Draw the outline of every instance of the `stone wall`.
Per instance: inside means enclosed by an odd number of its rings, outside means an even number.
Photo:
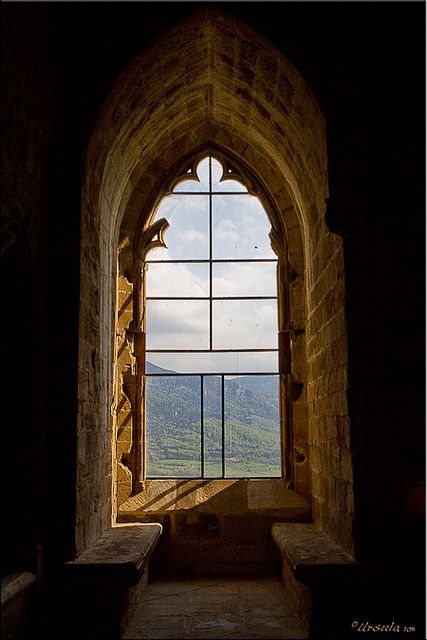
[[[347,431],[349,427],[354,479],[354,521],[358,557],[376,563],[381,559],[371,611],[377,617],[380,592],[387,616],[406,594],[408,619],[413,621],[415,568],[424,550],[425,418],[425,313],[425,144],[424,45],[425,6],[421,3],[311,3],[271,3],[267,15],[263,3],[234,3],[232,11],[268,37],[295,66],[313,91],[326,120],[330,197],[326,214],[328,232],[321,224],[326,194],[326,146],[313,129],[325,132],[325,124],[317,109],[303,112],[310,95],[301,77],[276,60],[277,51],[229,19],[228,26],[217,24],[209,66],[191,47],[192,35],[202,36],[196,19],[175,28],[175,40],[148,48],[163,29],[193,11],[193,3],[171,3],[168,9],[140,4],[63,3],[63,7],[33,3],[2,3],[2,195],[3,199],[2,278],[4,335],[3,472],[7,516],[4,571],[49,566],[59,571],[64,559],[87,546],[111,523],[111,458],[115,461],[111,407],[115,377],[112,353],[117,244],[127,236],[164,175],[184,155],[210,139],[256,171],[287,223],[290,266],[299,274],[290,288],[295,327],[307,331],[294,339],[293,376],[304,388],[293,404],[294,444],[298,449],[294,483],[309,497],[309,456],[313,467],[313,511],[317,525],[347,544],[351,505],[342,513],[344,493],[351,501]],[[342,288],[340,241],[331,232],[343,236],[348,367],[348,384],[335,357],[344,358],[342,336],[325,337],[341,312],[329,298],[315,292],[322,272],[336,259],[336,289]],[[112,85],[130,59],[142,50],[139,65],[118,101]],[[86,158],[83,211],[80,229],[82,162]],[[346,383],[350,425],[343,414],[342,390]],[[77,382],[81,385],[77,456]],[[330,379],[335,386],[339,371],[340,381],[331,397],[325,388]],[[399,571],[396,539],[405,550]],[[83,338],[78,374],[79,331]],[[192,65],[208,74],[192,74]],[[334,436],[346,444],[337,450]],[[58,609],[48,603],[49,618]],[[324,187],[316,197],[319,176]],[[105,100],[105,112],[94,126]],[[115,172],[123,159],[123,173]]]
[[[42,27],[46,37],[45,46],[40,48],[36,57],[31,54],[44,14],[35,15],[33,26],[25,23],[20,27],[16,24],[14,12],[8,12],[3,17],[5,35],[2,39],[2,123],[1,188],[2,192],[1,283],[3,302],[2,359],[4,363],[2,418],[3,448],[7,451],[2,468],[3,492],[10,500],[9,518],[15,523],[14,530],[6,528],[4,542],[7,551],[2,572],[35,571],[37,560],[36,542],[41,543],[42,527],[40,510],[43,490],[41,444],[48,402],[48,391],[45,384],[47,361],[44,349],[47,338],[45,328],[47,324],[48,268],[46,237],[49,213],[49,112],[52,98],[47,81],[49,46],[49,30],[47,26]],[[23,44],[19,52],[15,51],[17,41]],[[21,327],[20,334],[13,332],[13,327]],[[25,513],[21,505],[26,504]]]
[[[100,8],[96,2],[54,5],[2,3],[2,241],[3,343],[5,368],[2,417],[4,424],[4,492],[7,516],[4,571],[61,569],[63,560],[89,545],[111,521],[112,468],[115,474],[113,345],[117,248],[147,209],[166,172],[172,174],[176,162],[210,140],[256,172],[286,223],[290,266],[297,274],[290,284],[291,322],[304,332],[293,338],[293,378],[297,383],[293,405],[294,488],[308,498],[313,467],[313,513],[317,525],[347,545],[351,518],[358,558],[382,564],[371,610],[377,617],[379,592],[388,618],[390,594],[398,606],[404,595],[412,621],[414,570],[424,549],[425,421],[425,313],[425,201],[424,86],[425,6],[421,3],[333,3],[327,4],[271,3],[267,14],[263,3],[234,3],[232,11],[271,39],[281,53],[231,17],[214,19],[204,29],[196,16],[179,25],[177,21],[197,8],[191,3],[171,3],[167,12],[155,3],[120,6],[111,3]],[[345,279],[345,326],[347,334],[348,383],[340,363],[345,357],[340,307],[343,291],[341,242],[336,234],[343,238]],[[325,130],[327,134],[330,197],[323,227],[327,189]],[[318,290],[334,270],[331,284],[337,299]],[[354,516],[352,510],[348,429],[353,467]],[[136,58],[115,89],[114,82],[135,54]],[[311,98],[306,81],[320,106],[304,110]],[[395,540],[405,549],[399,569]],[[343,390],[346,386],[350,424],[346,417]],[[155,43],[164,27],[177,26]],[[283,61],[282,53],[295,65],[301,75]],[[79,335],[83,340],[78,371]],[[58,609],[48,604],[49,618]]]
[[[113,267],[111,240],[99,220],[89,214],[89,205],[85,210],[89,215],[82,217],[80,321],[79,352],[79,369],[78,373],[79,391],[77,433],[78,440],[77,453],[77,467],[76,548],[78,554],[91,545],[112,522],[112,466],[113,446],[111,409],[113,404],[112,386],[113,378],[112,353],[114,342],[112,318],[115,289],[111,275]]]
[[[282,480],[259,479],[207,480],[145,480],[144,490],[126,500],[119,508],[118,519],[122,522],[160,522],[164,527],[157,560],[152,569],[157,575],[168,576],[278,576],[280,569],[280,555],[271,538],[271,526],[276,522],[296,522],[307,521],[311,518],[309,503],[285,486]]]
[[[7,453],[4,463],[3,491],[9,502],[8,511],[9,526],[5,530],[3,571],[32,571],[40,577],[74,550],[75,446],[78,275],[78,261],[75,249],[79,242],[78,195],[79,173],[68,172],[74,159],[71,151],[65,159],[62,146],[67,144],[67,136],[61,137],[60,124],[64,108],[59,89],[61,83],[55,77],[53,23],[47,7],[37,6],[29,13],[24,6],[7,6],[2,15],[2,290],[4,299],[3,360],[5,364],[2,416],[4,449]],[[55,505],[55,519],[51,519],[50,505]]]
[[[342,239],[328,231],[325,224],[321,224],[316,238],[310,295],[311,307],[308,319],[308,356],[309,378],[308,390],[310,441],[310,455],[312,479],[312,511],[315,524],[348,549],[352,551],[353,495],[353,478],[350,448],[350,422],[347,404],[347,346],[345,308],[345,289]]]
[[[110,144],[112,152],[105,161],[105,172],[102,187],[108,216],[114,209],[121,224],[118,234],[120,246],[131,245],[135,227],[147,220],[174,169],[186,156],[207,143],[221,146],[257,174],[265,186],[275,219],[284,229],[292,278],[288,294],[292,341],[292,377],[289,382],[295,392],[292,405],[291,456],[295,487],[308,498],[310,494],[309,454],[314,458],[315,493],[313,499],[316,524],[342,543],[350,547],[352,519],[351,468],[345,434],[349,424],[346,408],[346,345],[345,340],[343,258],[341,241],[328,232],[322,220],[327,195],[326,160],[323,119],[309,91],[297,73],[267,42],[233,19],[214,12],[203,11],[172,30],[132,63],[120,79],[101,116],[99,132],[94,134],[90,154],[101,167]],[[131,345],[124,345],[123,327],[120,320],[118,351],[123,362],[118,368],[116,406],[121,406],[118,428],[120,433],[126,420],[126,429],[120,437],[119,456],[128,455],[130,426],[129,408],[118,390],[125,366],[129,366]],[[130,490],[130,478],[125,466],[118,463],[119,505]],[[122,272],[119,282],[120,305],[131,294]],[[311,453],[308,444],[308,420],[311,425]],[[184,36],[188,29],[193,34],[191,38]],[[167,130],[161,125],[167,118]]]

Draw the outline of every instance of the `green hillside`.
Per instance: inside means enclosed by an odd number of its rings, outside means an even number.
[[[147,440],[147,477],[201,477],[201,376],[178,376],[147,363],[147,373],[168,373],[173,375],[147,376],[146,408]],[[280,476],[280,454],[278,376],[243,376],[225,380],[224,408],[225,420],[225,453],[226,477],[265,477]],[[205,477],[222,477],[221,376],[204,376],[203,391],[203,409]]]

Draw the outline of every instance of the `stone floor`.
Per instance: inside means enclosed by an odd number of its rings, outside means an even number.
[[[278,579],[211,579],[162,580],[150,583],[144,593],[143,601],[131,619],[123,640],[154,639],[228,639],[301,640],[306,638],[299,625],[298,619],[291,613],[285,599],[284,588]]]

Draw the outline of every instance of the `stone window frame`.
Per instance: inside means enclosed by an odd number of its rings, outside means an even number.
[[[146,517],[153,501],[149,486],[142,495],[132,496],[132,473],[126,465],[131,445],[130,418],[118,419],[117,407],[127,402],[122,393],[124,369],[132,364],[124,330],[117,325],[117,311],[123,320],[130,312],[126,305],[131,286],[125,275],[137,222],[177,164],[204,145],[214,144],[259,175],[272,204],[272,215],[281,215],[276,227],[288,241],[291,375],[288,387],[292,401],[292,426],[287,447],[291,466],[289,482],[276,481],[284,503],[292,506],[297,495],[308,504],[313,521],[319,528],[351,547],[354,515],[352,456],[350,448],[350,416],[347,399],[348,363],[344,244],[342,238],[332,232],[325,221],[326,203],[329,196],[326,122],[314,96],[298,70],[260,33],[232,15],[204,6],[162,33],[138,54],[120,74],[99,114],[87,148],[82,186],[77,445],[75,542],[79,553],[90,545],[119,517]],[[272,480],[261,500],[254,501],[259,509],[274,505]],[[182,490],[170,487],[180,509]],[[241,499],[246,504],[253,503],[252,487]],[[169,511],[172,507],[170,491],[163,501]],[[123,355],[118,350],[117,332],[121,333]],[[202,48],[208,55],[198,55]],[[210,509],[218,503],[212,499]]]
[[[164,246],[163,235],[168,225],[160,220],[153,224],[158,207],[164,197],[173,193],[173,189],[180,180],[196,174],[196,168],[199,162],[208,155],[213,156],[222,164],[228,176],[243,182],[249,194],[259,197],[271,225],[270,240],[272,248],[277,257],[278,354],[278,371],[280,383],[279,399],[280,405],[281,458],[282,480],[290,487],[294,485],[293,434],[293,404],[299,392],[292,378],[291,365],[291,340],[303,333],[304,329],[293,329],[290,320],[290,295],[289,288],[293,273],[289,261],[286,235],[282,215],[273,199],[253,169],[241,159],[235,159],[225,150],[214,144],[207,144],[183,156],[156,185],[142,208],[132,237],[127,240],[125,248],[119,247],[119,270],[131,284],[132,296],[132,323],[126,332],[126,339],[133,354],[133,367],[128,367],[119,384],[130,401],[132,418],[132,444],[128,453],[122,456],[122,462],[128,467],[132,477],[132,496],[144,490],[146,478],[145,469],[144,409],[145,333],[139,330],[144,312],[137,292],[143,288],[143,268],[147,247]]]
[[[183,174],[176,176],[170,190],[161,199],[160,204],[171,195],[175,196],[184,195],[205,196],[209,198],[208,218],[209,222],[209,257],[203,259],[203,264],[209,265],[208,276],[210,293],[204,298],[209,304],[209,352],[213,353],[234,352],[248,352],[255,351],[270,352],[274,351],[278,357],[279,350],[278,346],[264,349],[258,345],[236,348],[229,346],[224,350],[214,346],[213,324],[213,302],[219,299],[212,291],[213,265],[218,262],[222,263],[225,256],[220,259],[216,259],[212,252],[213,211],[212,206],[213,201],[212,196],[216,194],[228,199],[229,206],[236,195],[243,195],[257,198],[258,194],[254,191],[248,188],[241,173],[235,165],[230,165],[228,159],[218,160],[217,155],[211,154],[199,154]],[[141,454],[143,461],[143,479],[230,479],[283,478],[284,474],[283,465],[283,423],[280,417],[283,412],[281,394],[278,394],[279,419],[278,430],[279,434],[278,451],[280,463],[280,472],[271,476],[245,475],[229,476],[226,471],[225,427],[224,420],[224,404],[222,408],[222,471],[217,475],[205,475],[205,456],[203,452],[203,441],[205,434],[205,428],[202,420],[201,425],[201,441],[200,476],[182,477],[177,474],[164,476],[148,475],[147,466],[147,454],[149,446],[147,439],[146,417],[142,424],[142,440],[143,444]],[[163,239],[163,235],[170,225],[167,219],[158,219],[141,234],[138,250],[143,252],[144,256],[134,254],[134,266],[143,256],[145,266],[152,264],[151,250],[159,246],[166,246]],[[198,168],[202,162],[209,161],[209,176],[213,170],[211,163],[212,159],[220,164],[222,172],[221,182],[225,180],[223,190],[218,191],[213,188],[209,180],[209,190],[204,189],[201,185],[200,192],[195,185],[200,182]],[[231,264],[235,264],[249,260],[250,264],[257,263],[273,262],[275,275],[274,283],[275,295],[243,295],[236,298],[228,296],[224,299],[243,299],[253,301],[267,299],[274,300],[277,315],[278,295],[277,278],[278,258],[274,253],[275,257],[263,258],[230,258]],[[134,309],[143,305],[145,309],[150,296],[146,294],[145,276],[134,290]],[[238,369],[210,373],[201,369],[196,373],[188,373],[189,376],[204,377],[213,375],[222,377],[222,397],[224,393],[224,376],[236,373]],[[228,178],[241,184],[242,190],[234,189],[228,190],[226,185]],[[179,188],[181,183],[190,179],[195,184],[194,188],[187,191]],[[196,353],[201,350],[190,347],[178,348],[178,352]],[[171,258],[166,258],[166,263],[171,265],[186,261],[187,259],[175,260]],[[164,349],[160,347],[153,352],[163,352],[178,353],[174,348]],[[279,381],[278,361],[276,367],[272,367],[269,375],[277,375]],[[148,334],[146,327],[140,326],[145,335],[144,344],[147,344]],[[154,264],[163,263],[161,257],[154,257]],[[142,320],[147,317],[147,313],[141,313],[139,324],[143,324]],[[144,353],[146,362],[148,354],[154,350],[146,348]],[[200,298],[187,297],[183,296],[183,300],[197,300]],[[194,257],[189,255],[188,262],[192,262]],[[155,300],[161,300],[162,296],[156,295]],[[146,394],[145,399],[145,408],[144,415],[146,416]],[[249,374],[249,371],[242,371],[242,374]],[[138,299],[138,292],[143,301]],[[202,398],[199,406],[203,407]],[[141,365],[137,361],[136,368]],[[188,375],[184,372],[178,375]],[[165,300],[171,299],[166,295]],[[267,215],[263,206],[263,213]],[[137,332],[139,327],[134,327]],[[146,373],[146,378],[151,375]],[[154,214],[158,216],[158,211]]]

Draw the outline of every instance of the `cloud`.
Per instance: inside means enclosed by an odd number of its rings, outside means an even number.
[[[262,349],[277,348],[277,305],[275,300],[247,300],[241,301],[225,300],[213,302],[213,326],[214,348],[222,349],[231,348],[235,349],[246,348]]]
[[[226,296],[277,296],[276,263],[217,263],[213,265],[213,292],[215,297]]]
[[[238,353],[181,353],[177,354],[171,353],[147,353],[147,359],[149,362],[165,369],[175,371],[181,373],[204,373],[208,374],[221,373],[274,373],[278,372],[278,359],[277,352]]]
[[[213,196],[213,231],[214,259],[252,259],[273,258],[277,257],[272,250],[268,236],[271,226],[266,214],[258,198],[250,195],[235,195],[231,196]]]
[[[252,195],[240,193],[227,196],[213,194],[213,243],[215,259],[275,259],[268,237],[271,225],[259,199]],[[168,248],[154,249],[148,256],[148,260],[209,260],[209,195],[187,195],[176,193],[163,198],[155,218],[165,217],[171,224],[164,237]],[[214,348],[277,348],[277,304],[276,300],[246,300],[242,301],[213,301]],[[147,301],[147,318],[148,348],[179,349],[209,348],[209,305],[207,301],[194,300],[190,301]],[[276,263],[218,263],[213,265],[213,292],[215,296],[276,295]],[[183,264],[163,263],[148,265],[147,296],[163,296],[204,297],[209,295],[208,264]],[[229,354],[229,360],[221,362],[221,371],[226,371],[228,366],[234,368],[242,363],[251,370],[259,369],[262,357],[255,354],[239,355]],[[218,182],[222,174],[222,166],[213,158],[213,180],[218,190],[233,188],[242,191],[242,185],[235,181]],[[204,159],[197,167],[200,180],[207,185],[209,160]],[[203,355],[205,366],[216,368],[215,354]],[[200,366],[199,356],[185,353],[186,366],[190,366],[189,358],[196,358],[191,366]],[[268,360],[268,369],[275,371]],[[194,186],[197,182],[185,181]]]
[[[147,300],[147,349],[204,349],[209,348],[208,337],[209,306],[207,301],[167,301]]]
[[[165,216],[170,225],[165,235],[166,248],[158,248],[151,251],[148,256],[148,260],[205,259],[209,259],[209,203],[208,196],[190,195],[174,195],[165,197],[159,207],[155,220]]]
[[[205,297],[209,295],[209,265],[206,263],[198,264],[164,263],[154,263],[147,266],[147,287],[146,291],[147,297],[153,296],[158,297]]]
[[[218,349],[277,349],[277,305],[275,300],[243,300],[245,301],[227,300],[223,301],[213,301],[213,348]],[[147,349],[209,349],[209,301],[167,301],[147,300]]]

